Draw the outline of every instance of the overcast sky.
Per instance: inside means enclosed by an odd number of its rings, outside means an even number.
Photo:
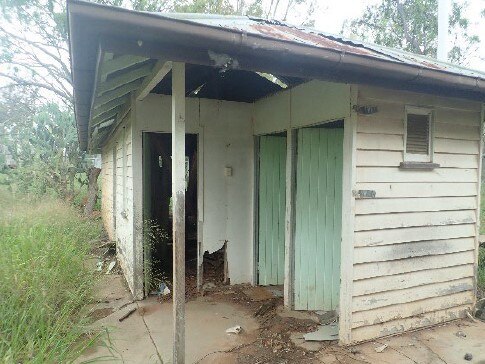
[[[330,33],[338,34],[341,30],[345,20],[359,17],[368,5],[376,4],[380,2],[379,0],[318,0],[318,5],[315,11],[315,28]],[[467,66],[485,72],[485,18],[480,17],[480,13],[485,7],[485,0],[467,0],[466,16],[470,21],[470,28],[474,34],[478,35],[482,38],[478,53],[470,62]],[[288,20],[291,23],[300,23],[304,16],[302,13],[295,12]],[[464,0],[457,0],[463,3]]]

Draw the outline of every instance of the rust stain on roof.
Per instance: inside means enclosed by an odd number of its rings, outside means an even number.
[[[252,29],[256,30],[259,33],[270,36],[276,38],[290,41],[294,41],[295,39],[289,36],[283,32],[276,28],[276,26],[272,25],[261,24],[257,23],[259,24],[254,24],[250,25]]]
[[[290,41],[302,43],[333,50],[344,51],[350,53],[381,57],[379,53],[365,48],[361,46],[355,46],[334,40],[328,37],[322,35],[301,30],[297,28],[284,25],[255,23],[250,25],[251,28],[261,34],[280,39]]]
[[[299,29],[290,27],[285,27],[286,32],[292,34],[296,37],[300,39],[305,43],[313,43],[314,45],[329,49],[332,49],[345,52],[365,55],[374,56],[381,56],[378,53],[359,46],[355,46],[334,40],[328,37],[323,36],[315,33],[303,31]]]
[[[445,70],[445,68],[441,67],[440,67],[436,64],[422,60],[416,60],[416,61],[429,68],[431,68],[439,70]]]

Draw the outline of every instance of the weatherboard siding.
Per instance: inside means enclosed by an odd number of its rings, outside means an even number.
[[[116,219],[117,255],[128,283],[133,292],[134,277],[133,270],[134,255],[133,246],[133,190],[132,157],[132,131],[128,116],[122,122],[123,127],[119,130],[117,149],[117,161],[116,165],[117,169],[116,188]]]
[[[113,169],[114,165],[113,161],[114,155],[112,146],[103,148],[101,159],[102,160],[101,169],[101,209],[103,224],[110,240],[114,241],[115,237],[113,213],[113,201],[114,203],[113,194]]]
[[[352,341],[356,342],[397,333],[462,317],[474,301],[477,220],[480,142],[480,104],[471,102],[361,86],[359,90],[358,105],[377,106],[378,112],[371,115],[358,115],[356,143],[356,190],[375,190],[376,198],[356,199],[355,205],[352,314]],[[404,141],[404,111],[406,105],[429,107],[434,110],[434,161],[441,166],[431,171],[401,170],[398,165],[403,161]]]
[[[118,260],[123,270],[128,284],[131,290],[133,288],[134,280],[133,267],[134,263],[133,244],[133,184],[132,161],[132,131],[130,119],[132,113],[128,113],[122,121],[117,131],[102,150],[102,170],[101,174],[102,182],[102,186],[101,209],[104,225],[110,239],[116,242]]]

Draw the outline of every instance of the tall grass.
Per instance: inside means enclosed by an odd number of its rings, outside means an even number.
[[[93,341],[92,336],[86,334],[87,314],[87,306],[91,301],[94,276],[92,269],[86,266],[86,258],[90,249],[89,242],[99,236],[101,231],[100,222],[84,219],[70,206],[54,200],[41,200],[34,202],[15,198],[0,190],[0,362],[11,363],[62,363],[74,361],[88,344]]]
[[[478,273],[478,285],[479,291],[485,292],[485,247],[480,247],[479,249],[478,270],[477,275]],[[485,234],[485,184],[482,183],[481,190],[480,216],[480,234]]]
[[[485,248],[480,246],[479,250],[478,271],[478,286],[481,291],[485,294]]]

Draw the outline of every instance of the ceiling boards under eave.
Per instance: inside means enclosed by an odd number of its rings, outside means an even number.
[[[100,47],[96,72],[95,85],[91,107],[89,122],[89,150],[93,152],[98,150],[121,120],[120,115],[127,109],[132,93],[137,100],[142,100],[149,92],[171,95],[171,61],[155,60],[145,57],[133,55],[117,55],[107,52],[103,52]],[[206,66],[187,64],[186,69],[186,96],[242,102],[253,102],[268,95],[303,82],[303,79],[283,77],[248,71],[218,68]]]
[[[150,75],[156,62],[146,57],[126,55],[116,56],[111,53],[105,52],[100,47],[96,71],[95,86],[91,104],[88,133],[90,137],[89,150],[93,150],[98,147],[99,143],[105,133],[113,127],[120,111],[130,98],[130,94],[141,86],[145,78]]]

